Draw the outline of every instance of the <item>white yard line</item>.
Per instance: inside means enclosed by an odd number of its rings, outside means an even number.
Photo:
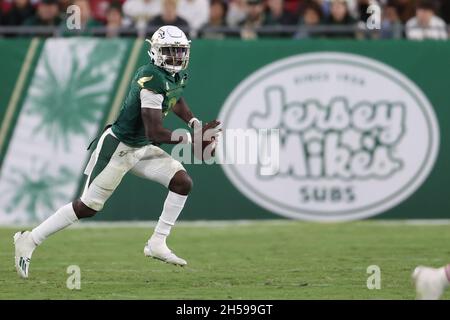
[[[177,227],[200,227],[215,228],[230,227],[258,225],[268,225],[272,226],[277,225],[288,225],[294,223],[315,224],[312,222],[303,222],[294,220],[275,219],[271,220],[213,220],[181,221],[177,223]],[[350,223],[359,224],[366,226],[412,226],[425,226],[450,225],[450,219],[407,219],[405,220],[367,220],[341,223],[345,225]],[[71,228],[81,229],[94,228],[152,228],[156,225],[156,221],[98,221],[92,222],[86,221],[82,221],[71,226]],[[30,228],[30,225],[18,225],[8,224],[3,227],[13,227],[18,229],[23,228]],[[316,223],[319,224],[342,224],[340,223]]]
[[[404,220],[374,220],[371,222],[375,222],[376,225],[387,225],[385,226],[394,225],[392,226],[401,225],[415,225],[426,226],[431,225],[429,226],[438,225],[450,225],[450,219],[406,219]]]
[[[244,226],[258,224],[267,224],[269,225],[286,224],[290,222],[289,220],[220,220],[214,221],[200,220],[195,221],[181,221],[177,222],[176,227],[213,227],[218,228],[222,227],[239,226]],[[109,228],[107,227],[116,228],[151,228],[156,225],[156,221],[119,221],[111,222],[83,222],[73,226],[76,228]]]

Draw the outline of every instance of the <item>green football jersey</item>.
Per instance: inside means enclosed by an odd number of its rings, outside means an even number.
[[[138,69],[131,83],[128,94],[122,106],[117,119],[112,126],[112,130],[119,140],[128,145],[134,147],[139,147],[152,143],[147,138],[145,134],[145,130],[141,115],[141,109],[140,90],[147,89],[158,94],[162,94],[164,98],[162,105],[162,111],[164,118],[170,110],[181,97],[188,80],[188,75],[184,70],[173,75],[149,62]]]

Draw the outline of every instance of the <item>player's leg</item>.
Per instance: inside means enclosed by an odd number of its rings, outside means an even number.
[[[182,210],[192,187],[192,181],[186,171],[180,169],[171,179],[168,187],[169,191],[167,196],[164,202],[163,209],[153,233],[144,249],[144,254],[173,264],[183,266],[188,263],[183,259],[178,257],[167,247],[166,240],[169,235],[172,228],[175,224]]]
[[[414,279],[417,295],[417,299],[426,300],[436,300],[440,298],[450,283],[450,264],[446,266],[439,268],[433,268],[420,266],[415,269],[413,275],[413,281]]]
[[[155,233],[163,235],[166,237],[170,234],[171,229],[175,224],[176,221],[182,210],[187,199],[188,195],[192,188],[193,184],[192,180],[185,170],[183,169],[176,172],[170,180],[168,187],[169,191],[164,203],[163,210],[161,215],[155,228]]]
[[[174,159],[160,148],[153,146],[149,146],[145,156],[136,165],[131,171],[135,174],[146,179],[158,182],[169,189],[169,191],[164,203],[162,212],[159,218],[153,234],[148,241],[144,249],[144,254],[176,265],[186,265],[186,261],[176,256],[167,246],[166,241],[182,210],[193,185],[192,180],[185,170],[181,163]]]
[[[52,215],[30,232],[30,231],[17,232],[14,236],[15,252],[15,261],[16,269],[19,275],[24,278],[27,278],[32,255],[37,246],[41,244],[47,237],[69,226],[74,223],[79,219],[93,216],[97,212],[85,205],[78,199],[71,203],[69,203],[60,208]]]
[[[102,135],[85,172],[88,176],[83,193],[81,198],[67,204],[60,208],[52,215],[31,231],[19,232],[14,235],[16,270],[21,277],[27,278],[31,257],[35,248],[51,235],[66,228],[80,219],[92,217],[103,208],[104,204],[114,191],[127,171],[136,164],[137,160],[132,154],[135,149],[131,149],[127,147],[113,136],[109,130]],[[120,156],[118,155],[126,151],[126,156]]]

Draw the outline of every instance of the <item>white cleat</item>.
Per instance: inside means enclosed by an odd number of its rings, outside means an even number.
[[[422,266],[418,266],[414,271],[412,275],[413,280],[415,284],[417,296],[416,297],[417,300],[439,300],[443,294],[448,283],[446,275],[445,268],[438,268],[440,269],[426,267]]]
[[[30,262],[31,260],[32,254],[36,246],[34,242],[31,237],[31,233],[28,231],[21,231],[23,232],[18,232],[14,235],[15,255],[15,266],[16,270],[20,277],[24,278],[28,278]]]
[[[167,246],[164,242],[160,241],[155,241],[149,240],[144,249],[144,256],[150,257],[172,264],[176,265],[183,266],[187,265],[187,263],[184,259],[180,258],[173,253]]]

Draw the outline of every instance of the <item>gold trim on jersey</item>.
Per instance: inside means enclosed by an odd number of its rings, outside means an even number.
[[[142,77],[136,82],[142,87],[140,88],[144,88],[145,83],[150,81],[151,79],[152,81],[153,76],[149,76],[151,77]]]

